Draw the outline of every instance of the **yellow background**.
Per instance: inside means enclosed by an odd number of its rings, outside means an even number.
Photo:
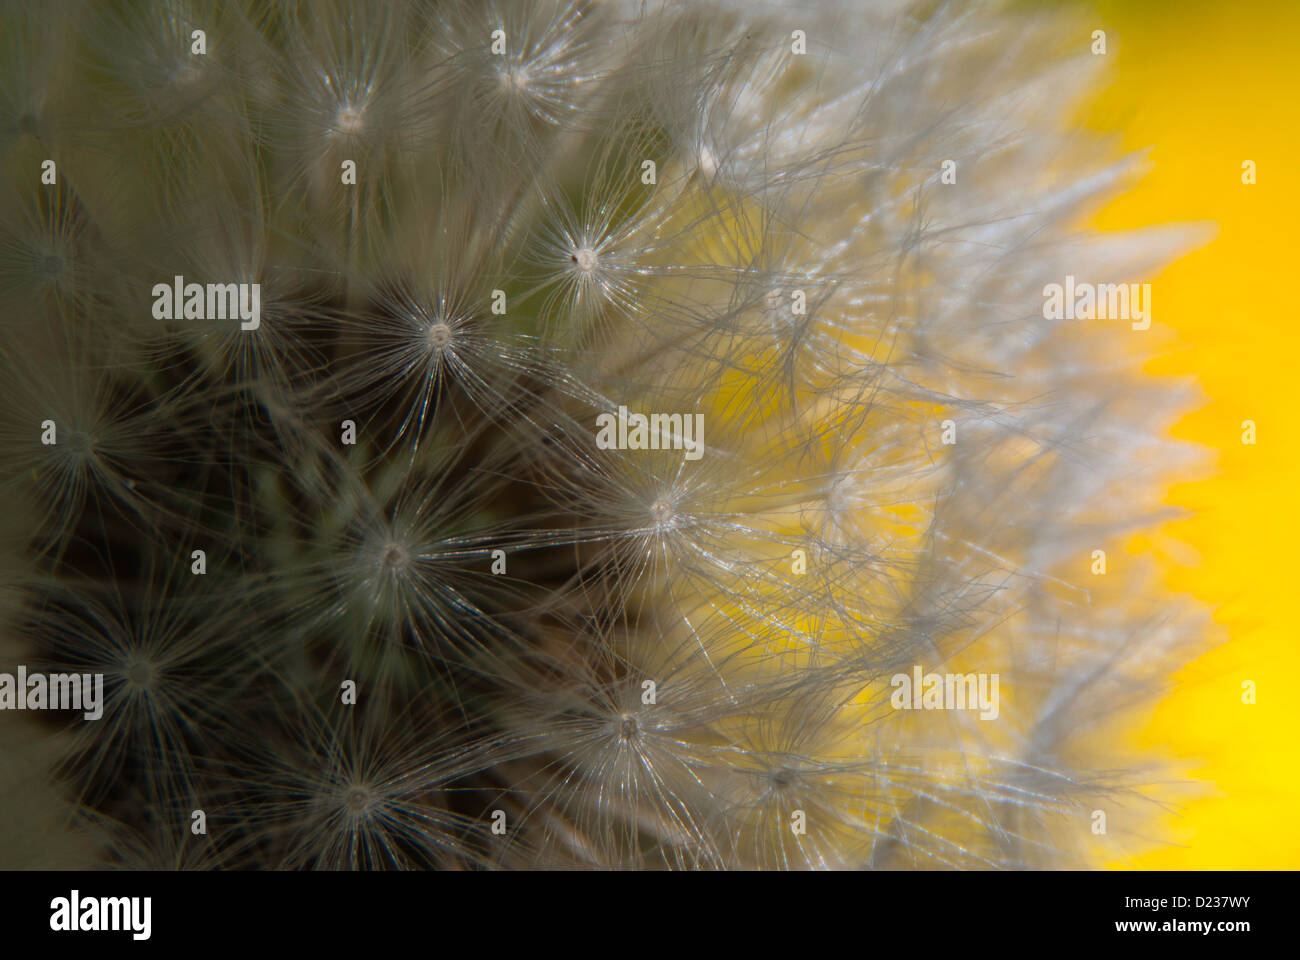
[[[1172,487],[1166,501],[1192,513],[1131,544],[1131,551],[1156,551],[1172,590],[1190,593],[1212,609],[1225,641],[1186,667],[1138,734],[1138,743],[1181,758],[1208,788],[1166,819],[1174,844],[1112,866],[1147,868],[1294,868],[1300,865],[1300,716],[1295,685],[1300,675],[1300,619],[1297,615],[1300,472],[1300,375],[1295,292],[1300,276],[1300,15],[1300,3],[1101,0],[1082,8],[1108,36],[1109,84],[1087,109],[1087,127],[1118,134],[1130,151],[1150,147],[1152,170],[1134,189],[1107,205],[1094,220],[1100,229],[1120,229],[1164,222],[1214,221],[1218,237],[1153,278],[1154,319],[1177,330],[1179,344],[1147,366],[1154,375],[1193,377],[1203,397],[1172,433],[1212,450],[1213,471]],[[1257,445],[1241,443],[1243,420],[1257,424]],[[1255,160],[1257,184],[1242,184],[1242,164]],[[1241,684],[1255,682],[1257,704],[1243,705]]]

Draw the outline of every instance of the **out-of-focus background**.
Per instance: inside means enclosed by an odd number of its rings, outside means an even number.
[[[1296,304],[1300,267],[1300,4],[1292,0],[1090,0],[1080,6],[1106,35],[1110,83],[1086,109],[1085,127],[1118,135],[1127,150],[1149,149],[1150,172],[1133,189],[1107,205],[1095,218],[1097,228],[1111,230],[1175,221],[1214,222],[1218,235],[1153,278],[1154,320],[1174,326],[1178,344],[1147,367],[1153,375],[1191,378],[1203,394],[1196,409],[1176,424],[1173,435],[1210,448],[1211,470],[1172,487],[1166,500],[1191,514],[1129,544],[1131,551],[1157,554],[1172,590],[1189,593],[1211,608],[1225,641],[1178,673],[1168,694],[1135,735],[1141,745],[1164,750],[1184,763],[1207,787],[1166,819],[1175,844],[1111,866],[1123,868],[1294,868],[1300,865],[1300,704],[1294,684],[1300,675],[1300,623],[1297,546],[1300,541],[1300,337]],[[1242,422],[1256,424],[1257,443],[1242,443]],[[1243,184],[1243,162],[1255,162],[1256,184]],[[1256,703],[1242,703],[1244,681],[1255,683]]]

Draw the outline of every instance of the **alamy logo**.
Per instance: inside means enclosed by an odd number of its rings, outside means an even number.
[[[1065,284],[1049,283],[1043,289],[1044,302],[1043,317],[1048,320],[1077,319],[1117,319],[1133,321],[1131,325],[1133,330],[1147,330],[1151,323],[1151,284],[1104,283],[1100,284],[1078,283],[1073,275],[1066,275]]]
[[[597,433],[596,442],[598,449],[663,450],[685,450],[684,459],[691,461],[699,460],[703,453],[703,414],[629,414],[626,407],[620,405],[617,416],[612,413],[600,413],[596,419]]]
[[[240,329],[247,331],[256,330],[260,325],[260,283],[210,283],[205,286],[198,283],[185,283],[182,276],[176,275],[172,284],[158,283],[151,289],[154,298],[153,313],[154,319],[241,319]]]
[[[26,667],[19,665],[16,674],[0,673],[0,710],[81,710],[86,721],[101,719],[103,707],[103,674],[55,673],[51,674],[35,673],[29,674]]]
[[[911,675],[901,673],[893,675],[889,684],[896,688],[891,696],[891,704],[895,710],[908,709],[945,710],[980,709],[981,719],[996,719],[999,714],[999,674],[924,674],[921,665],[915,665]]]
[[[69,897],[56,897],[51,902],[50,930],[61,932],[96,931],[131,931],[135,940],[148,940],[151,935],[151,897],[81,897],[78,890],[73,889]]]

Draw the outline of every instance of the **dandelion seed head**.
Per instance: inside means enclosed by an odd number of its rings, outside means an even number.
[[[774,789],[779,791],[790,787],[796,782],[797,776],[793,771],[786,767],[777,767],[770,772],[769,776],[771,785]]]
[[[85,460],[91,459],[95,456],[96,444],[95,437],[87,431],[75,429],[70,432],[68,440],[68,455],[73,458]]]
[[[157,832],[134,799],[165,813],[220,807],[238,841],[211,858],[251,868],[397,869],[514,865],[695,868],[1062,865],[1070,810],[1118,786],[1115,757],[1079,734],[1148,687],[1181,633],[1141,629],[1136,576],[1101,603],[1084,603],[1061,569],[1103,534],[1140,527],[1139,498],[1111,495],[1133,478],[1131,450],[1164,450],[1155,410],[1177,412],[1169,394],[1121,373],[1115,331],[1039,322],[1043,274],[1130,273],[1153,263],[1074,231],[1078,213],[1123,180],[1060,133],[1060,115],[1084,76],[1058,56],[1058,20],[980,4],[832,0],[798,10],[815,56],[792,57],[781,11],[742,3],[599,4],[583,0],[455,0],[406,6],[326,0],[259,11],[199,3],[212,53],[189,55],[190,4],[116,5],[68,20],[66,41],[23,55],[31,29],[5,31],[5,147],[61,157],[58,184],[13,193],[0,218],[0,300],[18,320],[0,332],[0,487],[38,505],[5,566],[4,601],[42,662],[109,675],[104,722],[74,731],[65,777],[87,807],[131,817],[130,834]],[[886,711],[894,670],[1001,669],[1014,700],[994,723]],[[259,283],[262,325],[250,332],[229,316],[141,309],[151,282]],[[64,100],[91,104],[86,146],[59,137]],[[646,418],[612,445],[591,420],[624,407]],[[484,801],[509,814],[509,837],[487,839]],[[934,182],[947,157],[961,163],[961,187]],[[357,682],[358,704],[339,705],[340,678]],[[807,836],[790,832],[792,806],[809,813]],[[957,423],[959,443],[938,440],[942,417]]]
[[[203,68],[190,58],[179,64],[171,74],[171,83],[177,87],[183,89],[197,85],[203,76]]]
[[[533,80],[526,64],[518,62],[512,62],[502,67],[501,74],[501,85],[507,90],[521,93],[526,92],[529,85]]]
[[[405,545],[395,542],[388,542],[382,549],[380,563],[383,570],[395,574],[408,571],[411,565],[411,553]]]
[[[152,689],[156,679],[157,671],[155,664],[146,658],[134,655],[125,662],[123,673],[128,684],[134,692],[146,692]]]
[[[679,519],[676,507],[672,499],[665,497],[654,500],[650,507],[650,515],[658,529],[669,529],[676,525]]]
[[[273,740],[250,744],[239,767],[249,779],[252,793],[242,799],[264,839],[268,861],[282,868],[355,869],[408,869],[433,867],[475,857],[466,837],[472,819],[447,808],[442,794],[445,782],[479,763],[461,740],[446,741],[429,716],[402,711],[385,718],[359,705],[355,718],[326,714],[309,704],[304,715],[277,718]]]
[[[369,814],[376,801],[375,795],[367,785],[361,784],[354,784],[346,787],[343,794],[343,804],[350,815],[357,817],[363,817]]]
[[[845,474],[832,478],[826,494],[826,509],[833,522],[844,517],[848,512],[860,506],[860,499],[862,495],[860,478],[853,474]]]
[[[443,321],[438,321],[429,325],[427,329],[427,335],[430,346],[436,351],[441,351],[451,341],[453,332],[451,326]]]
[[[363,133],[365,126],[365,112],[364,107],[345,102],[339,108],[336,114],[331,129],[336,132],[346,136],[356,136]]]

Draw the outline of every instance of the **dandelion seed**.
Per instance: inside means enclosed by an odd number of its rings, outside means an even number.
[[[334,122],[333,129],[344,135],[357,135],[362,132],[364,125],[364,108],[350,104],[345,102],[339,109]]]
[[[442,733],[429,718],[406,716],[407,728],[389,727],[373,714],[335,716],[306,704],[305,717],[280,719],[277,741],[257,749],[253,760],[239,765],[245,779],[237,784],[239,801],[257,813],[259,855],[271,864],[286,868],[345,869],[404,869],[437,867],[477,857],[472,818],[453,809],[454,781],[474,769],[474,762],[455,728]]]
[[[652,504],[650,512],[656,524],[660,527],[665,527],[673,523],[676,518],[674,508],[671,502],[665,499],[661,499],[656,501]]]
[[[436,350],[440,350],[448,344],[452,337],[452,330],[451,326],[444,322],[439,321],[432,324],[428,327],[428,338],[431,346]]]

